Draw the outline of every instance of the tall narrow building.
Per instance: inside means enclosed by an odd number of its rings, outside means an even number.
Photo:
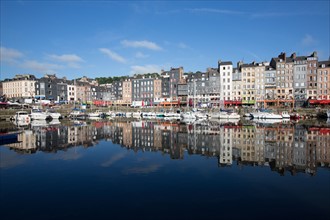
[[[220,75],[220,101],[226,101],[224,100],[230,101],[228,100],[233,100],[232,87],[232,80],[233,66],[231,61],[226,61],[224,62],[220,60],[218,62],[218,67]]]

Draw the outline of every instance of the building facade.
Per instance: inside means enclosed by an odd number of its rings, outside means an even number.
[[[220,75],[220,100],[233,100],[232,91],[232,75],[233,67],[232,62],[228,61],[224,62],[220,60],[218,62],[218,67]]]
[[[330,60],[326,61],[323,61],[318,63],[318,72],[317,76],[318,80],[317,92],[318,96],[317,98],[321,100],[330,100]]]
[[[124,80],[122,86],[123,88],[122,92],[123,90],[123,103],[127,105],[131,105],[132,103],[132,82],[130,78]]]
[[[34,98],[36,93],[35,92],[35,88],[37,80],[35,76],[33,75],[27,74],[25,75],[16,75],[13,79],[2,82],[3,92],[4,96],[5,94],[8,99],[14,99],[18,100],[21,98]]]
[[[318,59],[316,51],[315,53],[314,51],[310,56],[307,57],[307,98],[310,99],[317,99],[318,95],[317,92],[318,88],[317,81],[318,83],[317,76]]]
[[[302,106],[306,100],[307,98],[307,61],[306,57],[300,56],[301,57],[296,57],[295,52],[292,56],[294,60],[294,76],[293,85],[294,95],[295,105],[298,106]]]

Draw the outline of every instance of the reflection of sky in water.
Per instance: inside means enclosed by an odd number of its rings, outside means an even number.
[[[22,155],[6,147],[0,146],[1,184],[0,198],[1,219],[159,219],[287,219],[328,219],[330,215],[330,171],[326,168],[318,167],[316,176],[312,176],[302,172],[291,175],[288,170],[283,177],[270,166],[260,166],[240,163],[236,160],[229,166],[221,167],[218,162],[218,158],[214,156],[204,156],[184,150],[182,159],[173,159],[167,154],[160,151],[134,151],[108,141],[99,140],[97,144],[88,146],[80,145],[55,152],[57,153],[39,151],[33,154]]]
[[[3,169],[3,168],[5,169],[12,168],[23,164],[27,161],[24,158],[24,156],[20,155],[15,152],[9,151],[1,147],[0,148],[0,168]]]
[[[102,167],[109,167],[113,164],[122,159],[126,157],[125,156],[128,154],[125,152],[120,152],[122,153],[118,153],[110,157],[110,159],[106,161],[101,164]]]
[[[83,156],[82,153],[75,151],[77,150],[71,149],[65,152],[57,152],[56,154],[52,155],[51,160],[77,160],[81,158]]]

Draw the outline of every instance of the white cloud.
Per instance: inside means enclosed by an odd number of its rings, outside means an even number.
[[[141,52],[137,52],[135,55],[136,58],[146,58],[150,56],[145,54],[144,54]]]
[[[68,54],[58,55],[52,54],[48,56],[50,57],[50,58],[56,61],[64,62],[66,63],[79,62],[83,62],[83,59],[80,57],[74,54]]]
[[[191,13],[214,13],[223,14],[232,15],[237,14],[235,15],[240,14],[244,14],[244,12],[239,11],[225,10],[221,9],[205,8],[193,8],[189,9],[184,9],[187,11]]]
[[[84,62],[84,60],[80,57],[75,54],[66,54],[60,55],[50,54],[52,55],[48,55],[48,56],[51,60],[65,63],[69,66],[67,67],[76,68],[80,68],[80,65],[77,63]]]
[[[301,42],[303,46],[310,46],[315,45],[317,41],[310,35],[308,34],[306,34],[302,40]]]
[[[23,53],[17,50],[11,48],[1,47],[0,48],[0,59],[1,61],[12,62],[17,61],[15,60],[24,56]]]
[[[28,60],[21,64],[22,69],[23,68],[31,69],[31,70],[43,73],[47,72],[48,73],[56,73],[56,70],[59,69],[63,68],[63,66],[55,64],[48,63],[44,63],[33,60]]]
[[[160,73],[160,72],[162,68],[163,67],[161,67],[157,65],[148,65],[142,66],[134,65],[136,66],[131,66],[131,74],[138,74],[155,73]]]
[[[126,47],[141,48],[146,48],[152,50],[162,50],[162,48],[155,43],[153,42],[143,40],[145,41],[132,41],[124,40],[120,42],[122,43],[121,44]]]
[[[119,62],[124,63],[126,62],[125,58],[124,58],[118,54],[114,52],[109,49],[105,48],[99,48],[99,51],[105,54],[110,58],[115,61]]]
[[[181,42],[181,43],[178,44],[178,47],[182,49],[186,49],[189,47],[187,45]]]

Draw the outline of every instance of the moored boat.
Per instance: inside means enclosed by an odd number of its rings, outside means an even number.
[[[287,111],[283,111],[281,114],[282,118],[285,119],[290,119],[290,116],[288,112]]]
[[[206,119],[208,118],[207,114],[204,112],[197,111],[196,113],[195,111],[195,116],[197,120],[201,120]]]
[[[31,122],[31,118],[29,114],[27,113],[29,112],[23,111],[17,111],[14,116],[11,117],[11,121],[12,119],[14,123],[17,127],[23,127],[28,126]]]
[[[102,116],[104,113],[99,110],[94,111],[96,112],[92,112],[88,113],[88,117],[102,117]]]
[[[180,115],[182,119],[186,119],[186,120],[190,119],[191,120],[195,120],[196,118],[195,113],[191,112],[182,112],[184,113],[180,113],[182,114]]]
[[[53,119],[59,119],[63,116],[61,114],[57,112],[53,109],[46,109],[45,113],[46,111],[46,115],[47,114]]]
[[[41,109],[35,108],[31,110],[30,116],[32,120],[44,120],[51,119],[51,116],[47,114],[48,113],[42,111]]]
[[[216,119],[240,119],[240,115],[235,112],[219,111],[220,112],[215,112],[211,114],[211,118]]]
[[[133,118],[136,118],[140,119],[141,117],[141,112],[139,111],[135,112],[133,112],[132,115]]]
[[[74,110],[70,112],[69,117],[73,119],[85,119],[87,116],[88,115],[84,112],[78,109],[74,109]]]
[[[301,119],[301,115],[300,117],[299,113],[291,113],[290,115],[290,119],[297,120]]]
[[[31,119],[30,114],[29,116],[28,112],[24,111],[17,111],[13,117],[12,118],[13,120],[22,122],[22,121],[30,123]]]

